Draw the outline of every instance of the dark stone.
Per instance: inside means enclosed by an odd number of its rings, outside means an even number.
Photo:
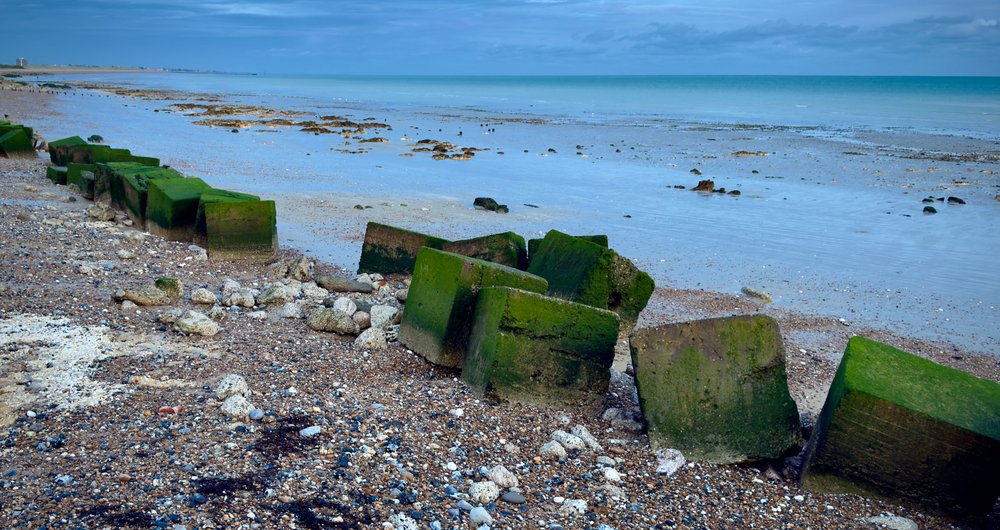
[[[709,192],[714,191],[714,181],[710,180],[700,180],[696,187],[692,188],[692,191]]]
[[[967,203],[962,199],[957,197],[951,196],[950,195],[947,199],[947,204],[951,204],[963,205]]]
[[[925,206],[923,209],[923,213],[926,214],[936,214],[937,212],[936,208],[932,206]]]

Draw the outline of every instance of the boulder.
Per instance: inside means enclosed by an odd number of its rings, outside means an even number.
[[[348,292],[369,293],[374,290],[373,286],[369,283],[360,282],[352,279],[333,276],[319,276],[314,279],[319,286],[331,292]]]
[[[400,325],[399,340],[431,362],[442,366],[460,368],[463,364],[472,324],[477,295],[480,289],[491,286],[509,286],[542,293],[548,286],[544,279],[513,268],[468,257],[423,247],[419,252],[407,301]]]
[[[788,391],[784,350],[777,323],[771,317],[752,315],[710,319],[639,329],[631,337],[631,354],[640,403],[648,428],[650,443],[657,448],[676,448],[691,460],[719,463],[729,463],[779,458],[798,445],[800,429],[798,410]]]
[[[633,326],[656,286],[651,277],[614,251],[592,242],[552,230],[539,244],[530,261],[528,272],[545,278],[549,283],[549,295],[604,309],[614,310],[628,327]]]
[[[280,305],[295,300],[294,292],[287,286],[279,283],[275,283],[267,287],[257,298],[257,304],[262,305]]]
[[[191,292],[191,302],[195,304],[202,304],[213,305],[218,302],[217,296],[211,291],[205,288],[198,288]]]
[[[507,205],[503,204],[498,204],[496,200],[488,197],[478,197],[474,199],[473,205],[475,209],[479,210],[492,211],[498,213],[508,213],[509,209]]]
[[[431,248],[440,249],[448,241],[437,237],[378,223],[368,222],[359,264],[358,273],[375,272],[383,274],[402,273],[408,274],[413,272],[418,253],[422,247],[426,246]]]
[[[193,239],[195,223],[201,192],[210,187],[200,178],[164,178],[147,181],[148,190],[146,210],[147,228],[150,233],[175,241],[189,241]]]
[[[442,246],[441,250],[496,263],[523,270],[527,268],[527,251],[524,238],[512,232],[501,233],[463,240],[448,242]]]
[[[360,327],[347,313],[335,308],[328,308],[324,307],[314,310],[307,318],[307,325],[312,329],[318,331],[332,332],[340,334],[356,334],[360,331]]]
[[[1000,384],[940,365],[884,344],[861,337],[852,337],[848,344],[807,448],[801,482],[808,489],[827,492],[851,492],[872,495],[934,511],[960,515],[982,515],[990,512],[1000,493]]]
[[[387,326],[396,323],[399,311],[396,307],[384,305],[375,305],[370,308],[368,312],[370,316],[370,326],[384,329]]]
[[[383,350],[387,348],[386,333],[380,328],[371,327],[360,333],[360,334],[354,342],[354,347],[359,350]]]
[[[462,377],[473,389],[511,401],[546,404],[599,402],[607,391],[620,319],[612,312],[509,287],[484,287],[479,294]]]
[[[157,306],[170,304],[173,300],[166,292],[154,286],[147,286],[136,289],[128,289],[115,293],[114,298],[119,301],[129,300],[140,306]]]
[[[219,325],[209,317],[197,311],[189,310],[179,319],[174,324],[174,328],[179,331],[190,334],[196,334],[206,336],[215,336],[220,330]]]

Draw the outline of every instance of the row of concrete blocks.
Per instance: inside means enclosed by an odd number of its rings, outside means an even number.
[[[0,157],[10,158],[25,157],[36,157],[34,149],[34,134],[32,129],[21,124],[12,123],[7,121],[0,121]]]
[[[946,513],[977,514],[988,512],[1000,493],[1000,385],[931,362],[880,343],[857,337],[851,339],[806,450],[801,479],[806,487],[820,491],[855,492],[895,500]],[[540,404],[596,403],[607,391],[620,319],[613,312],[545,295],[552,292],[548,279],[517,269],[423,246],[418,252],[400,331],[400,341],[435,364],[462,370],[462,377],[474,390],[510,401]],[[692,460],[727,463],[775,459],[794,453],[802,443],[798,410],[788,391],[784,348],[777,323],[771,317],[756,315],[704,320],[639,329],[631,337],[631,352],[641,406],[652,445],[679,449]]]
[[[277,250],[276,210],[274,201],[261,201],[258,196],[212,188],[201,179],[185,176],[171,168],[159,167],[159,159],[132,155],[127,149],[114,149],[104,145],[89,144],[77,136],[49,143],[50,157],[55,165],[48,168],[47,177],[54,182],[74,187],[86,198],[123,210],[135,224],[151,233],[176,241],[191,241],[206,248],[211,259],[240,259],[269,260]]]

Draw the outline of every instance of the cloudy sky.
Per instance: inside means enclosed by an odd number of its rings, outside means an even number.
[[[253,0],[0,0],[4,32],[0,63],[24,56],[33,64],[121,65],[268,73],[381,74],[834,74],[879,75],[1000,75],[1000,3],[996,0],[811,0],[796,2],[777,0],[362,0]]]

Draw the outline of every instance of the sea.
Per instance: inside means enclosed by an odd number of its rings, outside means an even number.
[[[214,185],[253,193],[278,200],[280,243],[350,269],[356,267],[366,220],[389,222],[455,239],[509,230],[534,238],[553,228],[576,234],[608,234],[612,247],[651,273],[660,287],[738,294],[744,286],[770,293],[777,308],[840,318],[845,322],[958,345],[985,353],[1000,352],[1000,77],[620,76],[521,77],[250,75],[151,72],[39,77],[35,82],[80,81],[140,89],[176,90],[176,99],[138,99],[87,90],[69,91],[56,97],[55,114],[32,123],[47,138],[99,134],[110,144],[157,157]],[[366,136],[383,136],[389,141],[376,144],[336,135],[312,135],[294,127],[231,129],[194,125],[201,118],[170,109],[171,102],[197,102],[217,96],[228,102],[301,112],[300,120],[332,115],[391,124],[391,131],[371,129]],[[411,150],[423,138],[480,149],[471,160],[437,160]],[[507,215],[473,211],[472,200],[487,195],[511,207]],[[700,179],[710,179],[727,194],[689,191]]]

